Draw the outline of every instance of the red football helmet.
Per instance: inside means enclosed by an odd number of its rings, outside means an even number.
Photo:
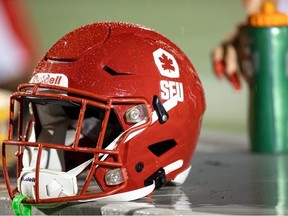
[[[205,100],[201,83],[194,68],[186,56],[175,44],[155,31],[139,25],[116,22],[104,22],[84,26],[69,33],[57,42],[43,57],[34,71],[29,83],[20,85],[17,91],[11,96],[10,129],[8,140],[3,143],[3,154],[4,174],[9,194],[13,198],[17,193],[29,197],[25,202],[37,204],[57,203],[75,200],[86,201],[103,199],[127,201],[144,197],[168,182],[183,184],[190,170],[190,161],[198,139],[202,118],[205,108]],[[16,154],[18,160],[16,177],[17,181],[13,186],[6,165],[5,151],[12,146],[18,146]],[[15,104],[20,109],[16,116]]]

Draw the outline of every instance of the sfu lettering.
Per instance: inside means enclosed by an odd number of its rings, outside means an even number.
[[[162,80],[160,81],[161,97],[162,99],[167,100],[175,96],[177,96],[179,102],[183,102],[184,100],[183,84],[180,82],[172,81]]]

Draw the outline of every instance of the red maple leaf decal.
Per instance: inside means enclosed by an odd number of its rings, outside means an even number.
[[[159,61],[160,60],[162,64],[162,68],[165,70],[170,70],[174,71],[175,69],[175,67],[173,65],[173,61],[170,59],[163,53],[161,57],[159,57]]]

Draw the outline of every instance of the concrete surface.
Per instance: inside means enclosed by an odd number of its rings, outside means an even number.
[[[263,154],[254,154],[250,153],[247,139],[244,135],[231,135],[207,133],[201,136],[198,147],[192,162],[192,170],[187,180],[183,186],[179,187],[167,186],[157,191],[151,196],[132,202],[119,202],[115,203],[95,202],[76,204],[72,203],[59,208],[41,211],[33,207],[33,215],[139,215],[236,215],[243,214],[256,215],[284,215],[288,214],[288,187],[287,183],[288,179],[288,171],[285,167],[288,162],[288,154],[275,155]],[[1,175],[0,190],[0,215],[9,215],[13,214],[11,210],[11,203],[6,192],[2,176]]]

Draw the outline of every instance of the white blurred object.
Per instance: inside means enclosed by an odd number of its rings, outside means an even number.
[[[27,2],[20,0],[15,0],[11,1],[7,0],[1,0],[0,3],[0,68],[0,86],[8,84],[25,76],[34,62],[34,59],[36,59],[36,48],[38,44],[33,32],[31,24],[29,19],[29,14],[27,6]]]

